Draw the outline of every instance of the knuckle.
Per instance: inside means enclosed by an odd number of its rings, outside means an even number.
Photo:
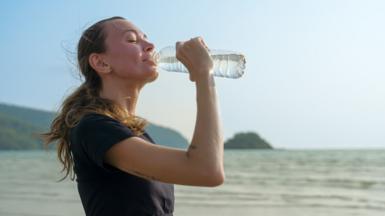
[[[181,46],[181,42],[179,41],[177,41],[175,45],[176,49],[177,49]]]

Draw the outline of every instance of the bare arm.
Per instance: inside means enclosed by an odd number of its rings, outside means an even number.
[[[198,165],[220,175],[224,178],[223,155],[224,143],[218,111],[218,105],[216,93],[214,77],[211,75],[199,77],[196,81],[197,107],[197,114],[195,128],[191,144],[188,149],[187,156]]]

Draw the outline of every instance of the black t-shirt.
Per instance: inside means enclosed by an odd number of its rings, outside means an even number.
[[[104,163],[103,158],[107,150],[115,144],[129,137],[135,136],[130,129],[118,121],[105,115],[92,113],[83,116],[77,126],[71,129],[70,134],[71,143],[70,148],[73,155],[76,178],[78,190],[85,212],[87,216],[172,216],[174,209],[174,185],[152,180],[148,180],[128,173],[106,163]],[[154,144],[156,144],[146,132],[140,137]]]

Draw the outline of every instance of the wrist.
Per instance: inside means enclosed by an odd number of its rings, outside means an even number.
[[[200,75],[195,77],[195,82],[197,86],[207,86],[214,87],[215,85],[214,75],[213,75],[212,71],[207,72],[203,73]]]

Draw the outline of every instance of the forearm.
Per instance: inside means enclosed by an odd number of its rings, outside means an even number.
[[[208,75],[207,77],[203,77],[196,80],[197,113],[195,129],[191,143],[187,152],[188,157],[196,164],[206,170],[220,174],[224,174],[223,165],[223,158],[224,144],[220,118],[218,111],[218,104],[214,79],[212,75]]]

